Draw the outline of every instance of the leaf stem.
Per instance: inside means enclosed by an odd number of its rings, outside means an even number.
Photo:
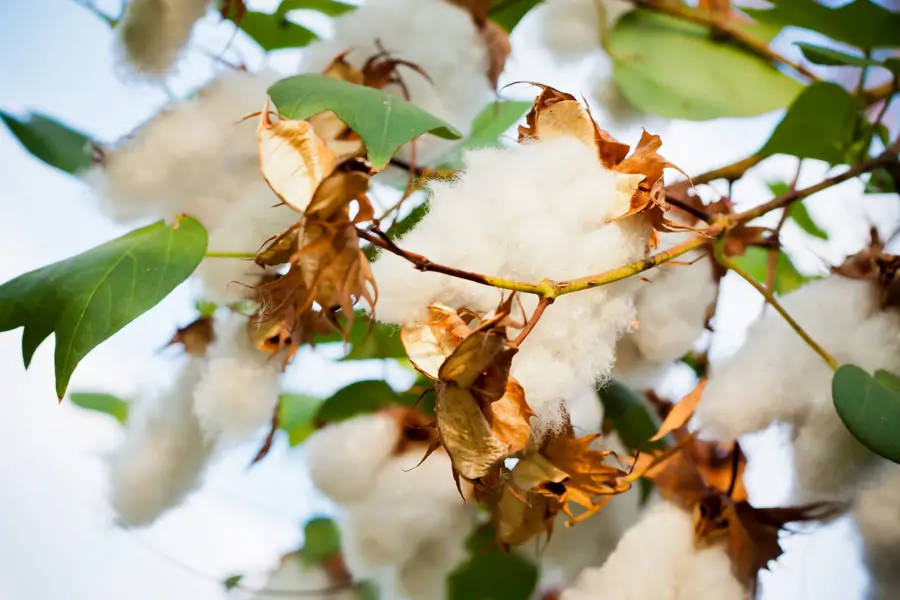
[[[722,236],[716,244],[714,252],[716,260],[721,264],[739,275],[758,291],[765,299],[787,322],[790,327],[835,371],[839,368],[839,364],[835,358],[810,337],[800,325],[792,318],[775,298],[773,294],[724,253],[724,246],[728,236]]]
[[[548,306],[554,302],[554,298],[545,296],[541,298],[535,310],[511,345],[517,347],[521,344],[530,333],[541,317]]]
[[[203,256],[206,258],[218,258],[241,259],[253,259],[257,256],[255,253],[241,252],[208,252]]]
[[[711,12],[664,0],[634,0],[636,5],[643,7],[647,9],[702,25],[709,26],[712,30],[726,35],[759,56],[773,62],[778,62],[785,65],[814,82],[820,81],[819,77],[801,64],[793,61],[771,49],[766,41],[760,39],[740,27],[730,15],[726,13]]]

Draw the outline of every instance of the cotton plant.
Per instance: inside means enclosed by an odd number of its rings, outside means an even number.
[[[821,83],[809,66],[775,52],[759,32],[786,25],[778,10],[739,9],[726,4],[552,0],[511,4],[472,0],[370,0],[360,4],[283,2],[270,14],[239,0],[214,5],[228,25],[266,50],[303,47],[297,73],[236,69],[216,75],[187,99],[173,99],[146,123],[113,144],[84,144],[72,158],[46,152],[48,131],[63,131],[73,149],[80,133],[1,115],[29,150],[88,182],[109,219],[143,226],[119,239],[0,285],[0,330],[22,327],[25,363],[49,333],[56,333],[57,392],[63,398],[76,364],[92,349],[193,276],[201,315],[170,338],[183,355],[173,377],[128,408],[122,444],[108,457],[111,505],[119,524],[148,527],[199,487],[210,457],[251,439],[259,444],[253,465],[275,448],[301,446],[310,479],[335,512],[306,522],[300,547],[284,556],[260,590],[234,575],[224,587],[259,594],[394,600],[756,598],[761,574],[780,559],[785,531],[805,532],[850,510],[858,526],[873,599],[893,594],[892,561],[899,539],[889,505],[899,456],[892,435],[900,369],[900,325],[894,281],[899,262],[878,237],[826,275],[791,290],[779,233],[789,219],[812,236],[828,238],[804,208],[817,191],[863,176],[872,191],[889,192],[899,166],[887,108],[897,86],[859,86],[856,95]],[[658,135],[646,130],[626,144],[607,132],[609,125],[667,117],[691,121],[755,115],[788,108],[766,146],[744,159],[707,173],[682,173]],[[212,3],[130,0],[115,31],[115,50],[135,73],[161,81],[177,69],[195,27]],[[608,119],[592,114],[581,95],[534,82],[498,89],[512,39],[545,45],[563,64],[591,60],[594,73],[610,58],[612,74],[591,82]],[[745,484],[741,437],[779,423],[791,430],[796,494],[781,507],[759,507]],[[322,383],[304,360],[307,350],[343,343],[345,360],[378,359],[404,370],[412,385],[357,380],[325,399],[290,393],[284,375],[290,368],[307,382]],[[850,165],[810,188],[789,185],[740,211],[713,181],[735,182],[772,153]],[[769,305],[733,357],[709,355],[719,322],[719,287],[741,276]],[[869,58],[803,45],[808,61],[896,69],[868,50],[894,43],[882,33],[867,41],[823,26],[821,33],[858,48]],[[652,390],[676,363],[694,369],[693,390],[668,398]],[[866,3],[837,16],[886,23],[896,14]],[[316,38],[294,9],[314,10],[333,20]],[[403,178],[403,196],[387,210],[372,196]],[[686,54],[698,77],[671,76],[671,57]],[[808,125],[810,111],[850,124],[846,131]],[[533,41],[513,30],[528,13],[536,27]],[[770,27],[746,27],[751,17]]]

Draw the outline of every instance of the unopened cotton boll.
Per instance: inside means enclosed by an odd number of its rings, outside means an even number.
[[[561,600],[647,600],[651,598],[682,598],[694,600],[746,600],[748,593],[732,573],[731,563],[722,546],[718,545],[699,550],[695,547],[693,518],[690,513],[668,502],[658,502],[647,510],[641,520],[627,531],[602,568],[585,569],[574,587],[563,592]]]
[[[194,410],[199,418],[204,434],[211,440],[227,439],[234,440],[248,438],[271,421],[278,400],[282,370],[280,357],[271,355],[254,347],[248,331],[248,318],[236,312],[231,313],[214,323],[215,341],[210,345],[206,361],[194,393]]]
[[[109,459],[111,494],[111,503],[119,521],[128,526],[146,525],[152,522],[163,512],[178,504],[194,487],[207,458],[209,447],[205,442],[198,422],[192,411],[194,387],[199,379],[201,359],[191,359],[183,366],[169,389],[155,397],[139,402],[129,416],[125,441]]]
[[[460,495],[453,478],[450,458],[443,452],[436,452],[418,466],[425,453],[425,446],[412,449],[384,463],[366,497],[360,501],[343,505],[346,514],[341,518],[342,530],[346,537],[345,554],[348,566],[355,576],[363,577],[380,567],[403,564],[415,556],[421,545],[442,539],[460,529],[470,531],[477,511],[473,503],[466,503]]]
[[[868,600],[893,600],[900,589],[900,502],[900,468],[894,466],[890,468],[878,482],[860,491],[854,501],[853,514],[861,539],[865,564],[870,576]]]
[[[884,462],[866,449],[844,427],[834,408],[831,393],[832,370],[774,310],[769,312],[749,330],[746,342],[729,360],[713,367],[703,398],[696,411],[696,420],[704,434],[724,440],[734,439],[743,434],[761,430],[776,422],[790,424],[793,432],[798,501],[848,496]],[[870,373],[883,368],[895,372],[900,368],[900,314],[893,310],[882,311],[875,283],[833,275],[806,285],[782,298],[783,307],[813,339],[843,364],[856,364]]]
[[[344,59],[359,68],[370,58],[386,50],[390,58],[408,61],[423,71],[427,78],[409,66],[399,65],[397,70],[409,94],[409,101],[467,133],[472,120],[493,97],[492,85],[488,78],[489,62],[488,51],[469,11],[444,0],[368,0],[360,8],[334,19],[334,37],[311,44],[304,52],[301,70],[307,72],[320,72],[338,55],[349,50]],[[418,139],[416,145],[416,159],[419,164],[429,164],[453,144],[427,135]],[[410,145],[405,145],[397,155],[402,160],[410,160]],[[392,83],[385,90],[403,97],[403,88]]]
[[[169,71],[189,39],[194,25],[205,13],[210,0],[129,0],[127,4],[120,24],[116,28],[119,51],[132,69],[142,75],[153,77],[161,77]]]
[[[561,280],[583,276],[628,264],[644,256],[649,231],[642,218],[608,221],[620,214],[622,198],[616,182],[619,176],[598,163],[596,150],[573,138],[562,137],[500,149],[480,149],[465,155],[466,170],[456,181],[433,183],[430,209],[416,228],[397,242],[401,248],[424,255],[432,261],[470,271],[522,281]],[[632,326],[635,282],[626,280],[560,297],[544,313],[513,361],[511,374],[524,386],[528,403],[540,417],[539,429],[552,429],[562,424],[562,400],[610,373],[617,338]],[[379,293],[377,318],[395,324],[412,324],[425,319],[428,305],[437,302],[482,312],[494,310],[502,297],[499,289],[435,273],[422,273],[398,257],[384,252],[372,266]],[[521,295],[526,317],[531,315],[538,302],[535,296]],[[521,317],[515,304],[514,317]]]
[[[307,466],[314,485],[336,503],[345,504],[363,500],[374,485],[375,480],[384,464],[393,454],[401,435],[400,425],[393,416],[381,413],[358,416],[349,420],[329,425],[311,435],[305,444]]]
[[[263,590],[252,596],[252,600],[268,600],[277,592],[279,596],[284,596],[294,592],[306,599],[319,600],[358,600],[359,596],[355,590],[350,589],[338,591],[333,590],[335,583],[326,571],[319,567],[305,565],[300,557],[296,555],[288,555],[282,560],[280,565],[270,576]],[[264,590],[274,590],[269,592]]]

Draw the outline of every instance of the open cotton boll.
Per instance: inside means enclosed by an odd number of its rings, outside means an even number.
[[[189,359],[183,366],[168,390],[138,403],[128,418],[125,440],[109,459],[111,494],[111,503],[119,521],[128,526],[146,525],[152,522],[163,512],[178,504],[194,487],[207,458],[209,447],[205,442],[198,422],[192,411],[194,387],[199,379],[201,359]]]
[[[520,144],[506,149],[478,149],[465,155],[466,170],[456,181],[433,183],[430,208],[417,227],[397,242],[401,248],[424,255],[433,261],[470,271],[525,281],[574,278],[628,264],[644,256],[649,231],[640,218],[609,222],[621,209],[622,196],[616,185],[618,175],[604,168],[597,160],[596,150],[573,138],[561,137],[535,143]],[[513,361],[512,374],[525,388],[527,401],[540,417],[540,428],[552,428],[560,425],[562,400],[610,372],[617,338],[632,326],[635,281],[624,281],[560,297],[548,308]],[[426,317],[427,306],[435,302],[485,312],[496,309],[502,293],[494,288],[438,274],[423,273],[385,253],[372,266],[379,293],[377,318],[395,324],[412,324]],[[521,296],[528,317],[538,301],[532,296]]]
[[[415,448],[386,462],[379,472],[369,492],[363,500],[345,505],[346,513],[342,518],[342,530],[346,536],[345,555],[348,566],[355,576],[361,577],[381,566],[402,564],[414,557],[418,547],[428,541],[440,540],[458,529],[470,530],[477,510],[473,503],[465,503],[453,480],[450,460],[446,453],[436,452],[416,468],[424,455],[425,447]]]
[[[581,59],[587,54],[601,49],[604,32],[609,30],[623,14],[634,8],[632,3],[621,0],[547,0],[541,10],[539,22],[542,40],[559,60],[567,61]]]
[[[314,43],[304,50],[301,71],[320,72],[340,53],[349,50],[346,60],[359,68],[370,58],[386,50],[391,58],[409,61],[426,73],[430,81],[410,67],[399,65],[397,71],[408,89],[410,102],[445,120],[465,132],[476,115],[493,98],[493,88],[488,78],[489,62],[488,51],[470,13],[462,8],[444,0],[369,0],[358,9],[337,18],[334,22],[335,37]],[[448,149],[448,142],[427,135],[417,141],[417,163],[426,164]],[[384,89],[402,97],[402,89],[397,85],[391,85]],[[409,146],[405,146],[397,157],[409,161]]]
[[[231,312],[224,318],[215,320],[215,340],[210,346],[200,380],[194,392],[194,410],[199,418],[204,434],[211,440],[227,439],[236,440],[250,437],[270,421],[278,401],[282,371],[282,360],[277,356],[273,356],[254,347],[248,331],[248,318],[236,312]]]
[[[707,435],[725,440],[766,428],[775,421],[792,425],[798,491],[802,500],[851,494],[859,483],[869,477],[882,460],[863,448],[844,428],[834,408],[831,393],[832,370],[774,310],[769,312],[749,330],[747,341],[729,360],[712,368],[708,384],[696,412],[696,422]],[[808,284],[781,299],[784,308],[815,341],[828,351],[842,364],[851,363],[871,372],[881,368],[893,371],[900,369],[900,313],[880,310],[878,291],[873,282],[832,276]]]
[[[896,598],[897,590],[900,590],[900,504],[897,499],[900,495],[900,467],[891,467],[877,483],[860,491],[854,502],[853,513],[861,539],[865,564],[870,576],[868,600],[887,600]]]
[[[585,569],[574,587],[563,592],[561,600],[646,600],[652,598],[682,598],[694,600],[745,600],[749,595],[732,573],[730,561],[721,545],[699,550],[695,548],[693,519],[690,513],[668,502],[658,502],[647,510],[641,520],[627,531],[602,568]]]
[[[256,75],[244,72],[233,72],[219,77],[198,92],[194,98],[172,102],[151,120],[104,152],[103,163],[86,174],[86,178],[94,187],[99,197],[101,210],[112,219],[126,222],[149,219],[172,218],[183,212],[195,217],[210,231],[217,227],[230,207],[248,197],[258,197],[266,192],[267,186],[259,171],[254,119],[240,122],[248,115],[261,110],[265,101],[267,88],[280,77],[277,73],[267,72]],[[265,206],[277,205],[279,199],[272,193]]]
[[[122,20],[115,30],[117,34],[116,42],[120,52],[131,68],[139,74],[152,77],[161,77],[169,71],[189,39],[194,25],[205,13],[210,0],[129,0],[126,5]]]
[[[375,480],[384,464],[393,454],[401,433],[400,425],[393,416],[381,413],[358,416],[349,420],[329,425],[311,435],[305,443],[307,466],[314,485],[335,502],[342,504],[362,501],[374,485]]]
[[[472,521],[466,520],[458,527],[446,532],[443,537],[426,540],[419,544],[414,555],[409,559],[395,568],[396,588],[399,597],[411,600],[445,600],[447,596],[447,576],[469,557],[465,543],[472,530]]]
[[[335,583],[326,571],[320,567],[306,566],[298,555],[292,554],[283,558],[280,565],[270,576],[262,591],[252,596],[250,600],[267,600],[273,597],[273,592],[268,592],[264,590],[277,590],[282,597],[294,591],[305,599],[320,600],[358,600],[359,596],[355,590],[350,589],[338,591],[333,590]],[[321,594],[315,594],[316,591],[321,591]]]
[[[587,385],[566,398],[565,407],[576,436],[580,437],[589,434],[601,432],[604,413],[603,405],[596,391],[592,385]]]

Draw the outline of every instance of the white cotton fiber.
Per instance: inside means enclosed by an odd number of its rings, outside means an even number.
[[[402,433],[396,418],[383,412],[355,417],[349,420],[329,425],[315,432],[304,444],[308,469],[312,480],[316,487],[336,503],[344,504],[363,500],[374,485],[375,480],[384,464],[393,454]]]
[[[853,513],[861,539],[865,564],[870,576],[868,600],[894,600],[900,587],[900,501],[900,468],[892,465],[878,482],[860,491],[854,502]]]
[[[122,20],[115,30],[117,37],[116,41],[119,52],[135,72],[150,77],[162,77],[168,72],[189,40],[194,25],[205,13],[210,0],[129,0],[126,5]]]
[[[861,446],[843,426],[834,408],[831,393],[832,370],[788,325],[776,311],[769,310],[749,331],[747,341],[735,355],[712,369],[710,379],[696,413],[697,423],[706,434],[722,439],[734,439],[741,435],[763,429],[775,422],[788,423],[793,430],[798,500],[803,500],[852,494],[858,484],[871,476],[882,460]],[[829,352],[842,364],[852,363],[870,372],[882,368],[897,372],[900,368],[900,316],[894,311],[882,311],[879,306],[879,295],[874,283],[834,275],[810,283],[781,299],[785,309],[815,341]]]
[[[283,558],[280,565],[270,576],[264,588],[252,596],[250,600],[268,600],[274,597],[290,597],[292,592],[296,592],[296,596],[311,600],[358,600],[359,596],[355,590],[350,589],[338,591],[330,591],[336,584],[324,569],[312,566],[306,566],[298,555],[292,554]],[[313,593],[320,590],[319,594]]]
[[[418,545],[414,554],[411,558],[392,569],[396,579],[397,599],[403,598],[407,600],[444,600],[448,597],[447,590],[448,575],[469,558],[469,554],[464,544],[472,531],[472,520],[465,519],[454,529],[446,531],[442,537],[427,539]]]
[[[430,81],[410,67],[399,65],[398,70],[414,104],[466,132],[472,120],[493,97],[492,85],[488,78],[489,62],[487,49],[469,12],[445,0],[369,0],[358,9],[334,20],[335,34],[333,38],[312,44],[304,52],[301,70],[307,72],[320,72],[340,53],[351,50],[345,59],[359,68],[371,57],[380,53],[382,48],[388,51],[390,57],[414,63],[428,75]],[[427,135],[417,141],[417,164],[429,164],[453,144]],[[403,160],[410,160],[409,149],[407,145],[397,156]],[[401,87],[392,85],[384,89],[402,97]]]
[[[215,340],[209,349],[200,380],[194,392],[195,410],[205,435],[211,440],[227,439],[236,440],[250,437],[271,421],[278,400],[282,370],[282,356],[273,356],[254,347],[248,328],[248,318],[236,312],[232,312],[215,322]]]
[[[564,61],[580,59],[591,53],[601,49],[604,30],[609,30],[623,14],[634,8],[632,3],[621,0],[546,0],[541,10],[539,21],[543,40],[556,57]]]
[[[398,242],[402,248],[427,256],[432,261],[479,273],[536,283],[546,278],[561,280],[599,273],[643,258],[649,230],[632,219],[609,223],[622,197],[616,188],[616,175],[599,164],[595,150],[573,138],[562,137],[503,149],[480,149],[466,154],[466,171],[456,182],[435,182],[429,211],[417,227]],[[634,317],[633,294],[638,281],[628,280],[559,297],[546,311],[513,361],[512,375],[524,386],[528,403],[540,417],[539,430],[560,425],[562,400],[610,373],[617,337],[630,328]],[[501,297],[501,290],[435,273],[420,273],[404,260],[384,252],[372,266],[379,293],[377,317],[390,323],[409,324],[425,317],[427,306],[434,302],[486,312],[495,309]],[[538,303],[535,296],[521,295],[527,317]],[[522,317],[515,307],[514,317]]]
[[[205,442],[198,422],[192,411],[193,390],[199,378],[201,359],[189,359],[182,367],[169,389],[155,397],[138,403],[129,416],[125,441],[109,459],[111,495],[111,503],[119,521],[128,526],[148,525],[163,512],[180,503],[186,494],[194,488],[209,452],[209,447]]]
[[[453,478],[449,457],[443,452],[436,452],[423,463],[416,467],[424,455],[425,447],[421,445],[386,462],[382,467],[368,495],[361,501],[344,505],[345,513],[342,519],[342,531],[346,534],[345,553],[349,568],[358,577],[382,566],[403,564],[415,556],[418,546],[433,540],[439,540],[459,528],[470,529],[476,510],[473,502],[466,503],[460,495]]]
[[[695,547],[693,518],[690,513],[668,502],[659,502],[647,510],[641,520],[627,531],[602,568],[584,569],[575,586],[563,592],[561,600],[647,600],[653,598],[702,600],[745,600],[749,595],[732,573],[730,561],[721,545],[699,550]]]

